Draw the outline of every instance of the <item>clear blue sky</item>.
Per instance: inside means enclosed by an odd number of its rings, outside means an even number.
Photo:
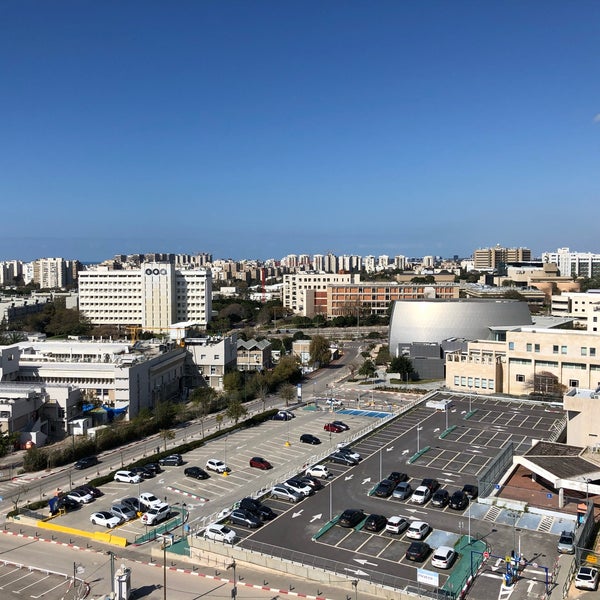
[[[103,260],[121,252],[210,252],[217,258],[279,258],[289,253],[333,253],[469,256],[475,248],[494,245],[530,247],[535,255],[565,246],[578,251],[600,252],[600,4],[599,0],[405,1],[304,0],[300,1],[0,0],[0,195],[1,201],[0,260],[59,256],[87,261]]]

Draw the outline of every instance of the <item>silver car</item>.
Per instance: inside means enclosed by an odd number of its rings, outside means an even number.
[[[127,521],[137,518],[137,513],[131,507],[121,503],[117,503],[111,507],[110,512],[114,515],[121,518],[123,521]]]
[[[276,499],[280,499],[295,503],[301,500],[306,496],[284,485],[280,484],[274,486],[271,491],[271,497]]]

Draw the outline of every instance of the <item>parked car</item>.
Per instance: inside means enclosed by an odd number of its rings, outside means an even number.
[[[67,497],[81,504],[87,504],[93,501],[94,499],[92,495],[82,490],[75,489],[68,493],[67,492]]]
[[[373,492],[373,495],[377,497],[382,497],[386,498],[390,496],[394,490],[396,483],[388,479],[384,479],[378,483]]]
[[[315,436],[311,434],[302,434],[300,437],[300,442],[309,444],[316,445],[321,443],[320,439]]]
[[[456,490],[451,496],[449,504],[449,508],[456,510],[463,510],[469,505],[469,500],[465,493],[461,490]]]
[[[308,475],[298,475],[295,479],[310,486],[314,491],[318,491],[324,487],[320,480],[318,478]]]
[[[431,561],[431,565],[438,568],[443,569],[447,569],[451,567],[456,557],[456,553],[451,547],[445,546],[441,546],[435,550]]]
[[[598,587],[599,577],[599,572],[597,568],[585,566],[580,566],[575,578],[575,587],[578,589],[596,591]]]
[[[323,479],[327,479],[331,477],[331,473],[325,465],[314,465],[306,469],[305,473],[310,476],[314,477],[318,477]]]
[[[78,509],[82,506],[80,503],[72,499],[67,496],[60,496],[56,504],[56,511],[61,510],[70,511]]]
[[[94,486],[87,484],[83,484],[79,486],[75,489],[80,490],[81,490],[89,494],[94,498],[98,498],[104,495],[104,493],[98,488]]]
[[[90,516],[90,520],[92,524],[103,526],[109,528],[113,528],[117,526],[121,523],[121,518],[107,511],[99,511],[91,514]]]
[[[354,527],[366,518],[365,512],[361,509],[346,509],[341,515],[337,523],[342,527]]]
[[[343,401],[333,398],[328,398],[324,401],[326,405],[332,407],[340,407],[343,405]]]
[[[409,525],[409,521],[403,517],[397,516],[393,516],[388,519],[386,526],[386,531],[395,534],[399,534],[403,532],[407,529]]]
[[[216,523],[207,526],[204,531],[203,538],[219,542],[220,542],[233,544],[237,537],[238,537],[235,531],[222,524]]]
[[[435,479],[431,478],[424,478],[421,483],[420,485],[428,488],[432,494],[440,487],[440,483]]]
[[[142,508],[146,509],[164,504],[157,496],[152,493],[148,492],[144,492],[140,494],[139,499]]]
[[[156,475],[162,472],[163,471],[159,464],[157,463],[148,463],[142,466],[146,467],[145,468],[152,472]]]
[[[343,445],[338,445],[337,453],[338,452],[344,454],[351,457],[352,458],[358,462],[362,459],[362,456],[357,452],[348,446],[341,444]]]
[[[474,485],[470,484],[465,484],[463,487],[462,491],[466,494],[469,500],[471,501],[477,498],[478,494],[478,487]]]
[[[110,512],[115,516],[119,517],[123,522],[132,520],[137,517],[137,512],[129,506],[121,502],[115,504],[111,507]]]
[[[305,497],[304,495],[282,484],[276,484],[271,490],[271,497],[277,499],[286,500],[290,502],[297,503]]]
[[[144,479],[149,479],[154,477],[155,476],[154,472],[147,468],[143,466],[138,466],[136,467],[132,467],[130,470],[132,473],[137,474]]]
[[[122,482],[127,483],[141,483],[142,477],[138,474],[132,472],[128,470],[120,470],[115,473],[113,477],[114,481]]]
[[[335,452],[329,455],[329,460],[336,463],[348,466],[353,466],[358,464],[358,460],[354,459],[348,455],[341,452]]]
[[[273,415],[272,419],[275,420],[287,421],[292,419],[296,416],[295,415],[289,411],[280,411]]]
[[[409,546],[406,552],[406,559],[417,562],[422,562],[426,559],[430,552],[431,548],[426,542],[418,541],[413,541]]]
[[[332,423],[326,423],[323,428],[326,431],[334,433],[340,433],[345,430],[341,427]]]
[[[564,554],[575,554],[575,533],[572,531],[563,531],[560,537],[557,545],[557,549],[559,553]]]
[[[244,509],[239,508],[233,510],[229,516],[229,521],[233,524],[241,525],[250,528],[258,528],[262,523],[261,519],[255,514],[249,511]]]
[[[135,497],[126,497],[121,500],[120,503],[136,512],[136,515],[142,513],[145,507],[143,507],[139,499]]]
[[[143,524],[150,525],[155,525],[169,518],[171,510],[170,505],[163,502],[158,505],[151,507],[142,515],[141,520]]]
[[[314,489],[310,486],[298,479],[294,478],[290,478],[282,484],[293,490],[302,494],[306,497],[314,494]]]
[[[98,460],[97,456],[89,456],[80,459],[74,463],[74,469],[81,470],[99,464],[99,460]]]
[[[210,476],[205,470],[200,467],[196,466],[193,466],[184,468],[184,476],[192,478],[199,480],[204,480],[209,478]]]
[[[252,512],[261,518],[262,521],[272,520],[276,517],[276,513],[269,507],[263,504],[259,500],[249,497],[244,497],[234,508],[241,508]]]
[[[346,431],[350,429],[350,428],[345,422],[337,420],[333,421],[332,420],[332,424],[337,426],[341,428],[342,430]]]
[[[249,462],[250,467],[257,468],[263,470],[267,470],[273,468],[270,462],[265,459],[261,457],[252,457]]]
[[[413,491],[412,487],[411,487],[410,483],[406,482],[399,482],[396,486],[392,494],[392,497],[397,499],[404,500],[408,499],[411,495]]]
[[[411,496],[410,501],[415,504],[419,504],[423,505],[429,500],[431,496],[431,492],[429,488],[425,486],[421,485],[416,488]]]
[[[393,481],[397,484],[399,483],[408,481],[409,478],[407,474],[402,472],[392,471],[386,478],[392,481]]]
[[[181,454],[173,454],[159,459],[159,465],[164,466],[179,466],[183,464],[183,459]]]
[[[225,473],[230,471],[230,468],[226,464],[226,463],[219,459],[208,459],[205,466],[206,470],[211,470],[221,474]]]
[[[449,492],[445,489],[438,489],[431,498],[431,505],[438,507],[443,508],[448,505],[450,498]]]
[[[427,536],[431,529],[430,525],[428,523],[421,521],[413,521],[407,529],[406,532],[406,536],[411,539],[422,540]]]
[[[378,532],[382,530],[386,526],[387,522],[387,518],[385,516],[378,514],[370,514],[367,518],[363,526],[363,529],[374,532]]]

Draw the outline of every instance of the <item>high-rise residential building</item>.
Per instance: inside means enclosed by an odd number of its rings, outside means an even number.
[[[506,248],[498,245],[492,248],[483,248],[475,250],[473,254],[474,270],[493,270],[497,268],[502,264],[531,261],[531,250],[526,248]]]
[[[387,270],[390,262],[389,256],[387,255],[380,255],[378,258],[377,262],[377,266],[378,270]]]
[[[325,264],[325,259],[324,255],[320,254],[314,254],[313,257],[312,264],[312,268],[314,271],[321,272],[325,270],[324,266]]]
[[[370,273],[376,271],[376,259],[374,256],[370,255],[363,258],[363,265],[366,272]]]
[[[361,270],[362,264],[362,260],[360,256],[354,255],[341,255],[338,260],[338,268],[339,272],[350,273],[357,272]]]
[[[39,285],[41,289],[49,289],[64,288],[69,282],[70,269],[68,270],[68,261],[62,258],[41,258],[33,262],[34,276],[34,282]]]
[[[398,255],[394,257],[394,268],[398,270],[405,270],[407,265],[407,261],[406,257],[401,255]]]
[[[600,254],[575,252],[571,252],[569,248],[560,248],[555,252],[542,253],[542,261],[545,263],[554,263],[557,265],[561,275],[569,277],[577,276],[580,277],[596,277],[600,275]]]
[[[169,262],[143,263],[140,268],[117,270],[111,270],[101,267],[81,272],[79,276],[79,309],[95,325],[105,324],[129,326],[137,326],[151,330],[166,328],[175,323],[190,321],[204,328],[210,320],[212,305],[211,301],[212,287],[211,272],[203,269],[176,269],[174,264]]]
[[[328,253],[324,258],[324,271],[328,273],[338,273],[338,257],[331,253]]]

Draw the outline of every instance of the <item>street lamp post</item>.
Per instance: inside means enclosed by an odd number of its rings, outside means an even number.
[[[233,588],[231,594],[231,598],[236,598],[237,594],[237,589],[236,585],[237,581],[236,576],[236,562],[234,558],[233,562],[226,568],[228,569],[232,568],[233,570]]]
[[[162,550],[163,548],[163,600],[167,600],[167,579],[166,558],[166,549],[167,545],[166,543],[166,539],[163,539]]]
[[[358,600],[358,592],[357,588],[358,584],[358,580],[353,580],[352,583],[352,585],[355,591],[355,600]]]
[[[420,434],[419,434],[421,427],[421,422],[419,422],[417,426],[417,452],[421,451],[420,450]]]
[[[111,584],[110,585],[111,593],[113,594],[115,593],[114,586],[114,579],[115,575],[114,562],[115,556],[113,552],[109,550],[107,553],[110,557],[110,580]]]

